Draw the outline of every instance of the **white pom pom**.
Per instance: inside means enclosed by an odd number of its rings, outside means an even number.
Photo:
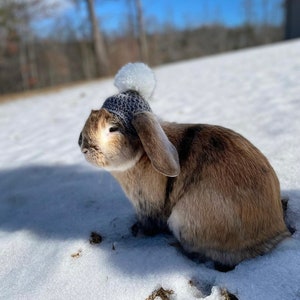
[[[119,92],[124,92],[129,90],[133,90],[139,93],[145,100],[149,100],[154,91],[156,83],[155,77],[153,72],[148,66],[143,63],[128,63],[119,70],[115,77],[114,85],[118,88]]]

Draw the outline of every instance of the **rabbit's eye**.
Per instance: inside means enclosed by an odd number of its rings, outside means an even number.
[[[119,131],[119,127],[115,126],[113,126],[109,128],[109,132],[115,132]]]

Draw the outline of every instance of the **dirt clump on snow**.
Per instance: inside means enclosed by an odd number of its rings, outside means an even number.
[[[99,244],[101,243],[103,239],[101,235],[99,233],[95,232],[91,232],[89,241],[91,245],[92,244]]]
[[[71,257],[74,258],[78,258],[82,256],[82,250],[80,249],[75,253],[71,254]]]
[[[144,300],[158,300],[159,297],[162,300],[171,300],[170,296],[175,293],[174,292],[173,290],[165,290],[165,289],[161,287],[153,291],[151,295],[147,298]]]

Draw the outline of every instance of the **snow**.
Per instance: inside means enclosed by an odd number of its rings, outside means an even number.
[[[174,291],[172,299],[182,300],[201,299],[222,299],[221,289],[225,288],[242,300],[287,300],[300,299],[300,172],[299,168],[300,104],[300,40],[256,48],[162,66],[154,70],[157,78],[157,86],[151,107],[159,116],[169,121],[216,124],[225,126],[237,131],[253,142],[269,159],[277,173],[281,183],[282,193],[290,198],[287,211],[288,221],[296,230],[295,234],[266,255],[240,263],[233,271],[222,273],[215,270],[208,264],[197,264],[184,256],[172,245],[174,238],[164,235],[153,237],[132,237],[130,227],[135,221],[134,211],[115,180],[107,173],[88,164],[80,152],[77,143],[80,131],[91,109],[99,109],[106,98],[117,92],[113,85],[113,79],[92,82],[0,104],[0,138],[1,142],[0,165],[0,299],[146,299],[152,292],[160,287]],[[101,244],[89,244],[91,231],[99,232],[104,239]]]

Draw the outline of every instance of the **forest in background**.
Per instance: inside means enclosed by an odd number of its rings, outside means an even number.
[[[117,0],[126,2],[128,10],[123,16],[120,28],[117,32],[106,32],[101,29],[101,21],[95,11],[95,2],[100,0],[67,0],[69,5],[73,5],[78,8],[78,16],[75,23],[69,18],[59,17],[46,35],[38,31],[38,20],[33,27],[32,20],[54,17],[60,8],[62,1],[28,0],[0,0],[0,94],[11,93],[52,86],[72,82],[92,79],[112,75],[124,64],[131,61],[143,61],[153,66],[176,61],[209,55],[248,47],[272,43],[282,40],[284,35],[283,21],[279,23],[274,22],[275,17],[283,8],[283,4],[272,0],[260,0],[262,11],[258,19],[253,8],[254,0],[240,0],[241,11],[244,15],[245,22],[239,26],[233,27],[225,26],[217,12],[210,22],[199,22],[199,26],[188,26],[179,29],[170,20],[163,25],[158,25],[154,15],[146,20],[142,0]],[[86,10],[86,17],[82,17],[81,10]]]

